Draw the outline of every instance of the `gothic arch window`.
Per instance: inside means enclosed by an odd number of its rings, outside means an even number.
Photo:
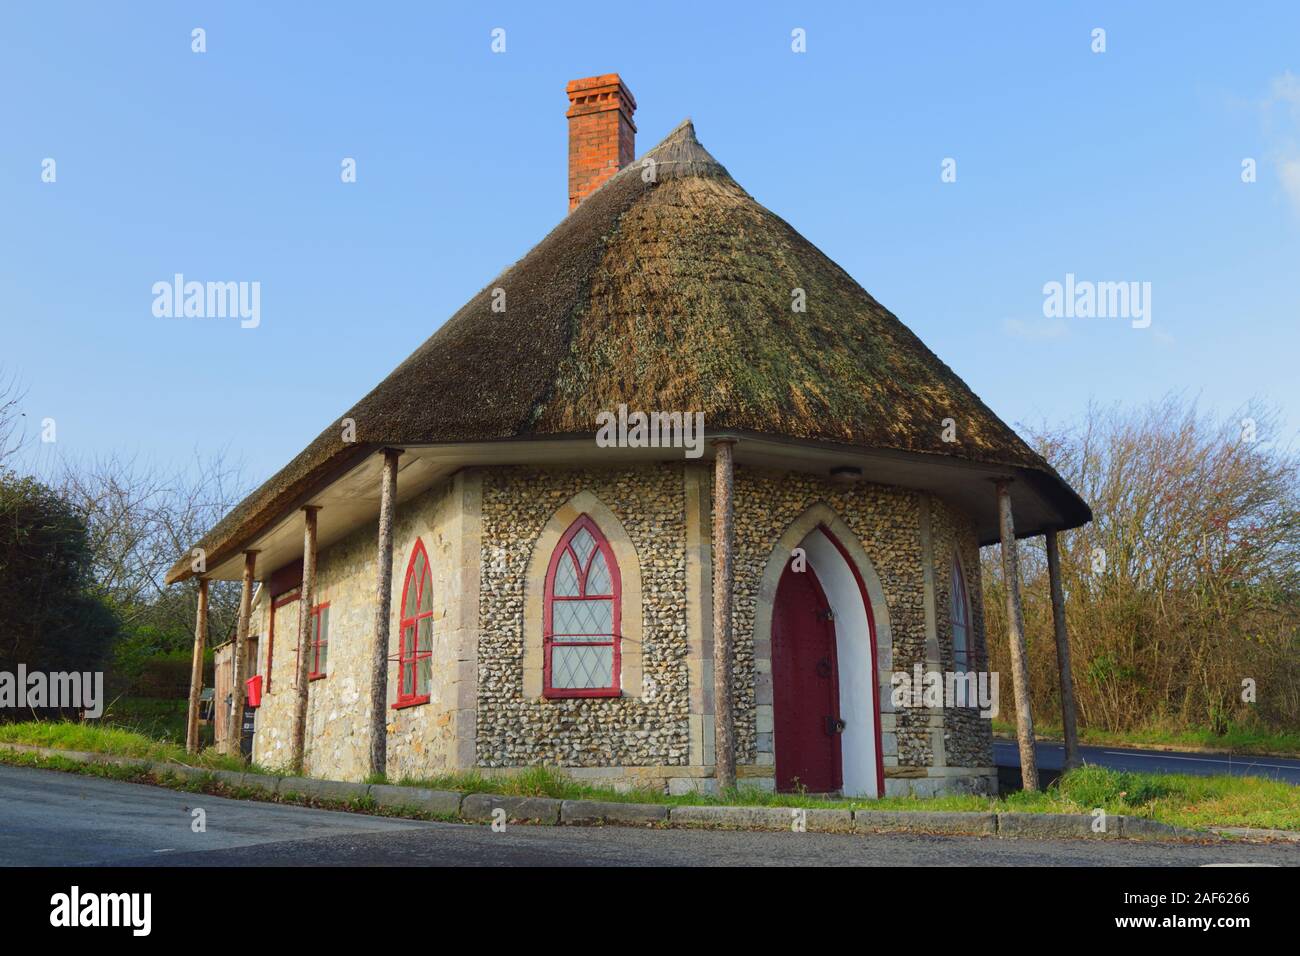
[[[417,538],[409,560],[402,594],[398,662],[398,691],[395,706],[399,708],[425,703],[429,700],[432,662],[433,592],[432,576],[426,551],[421,541]]]
[[[620,646],[621,580],[617,561],[608,540],[588,514],[581,514],[562,536],[551,557],[545,582],[543,688],[545,697],[592,697],[617,696],[620,692]]]
[[[964,575],[959,561],[955,556],[952,563],[950,594],[951,598],[951,626],[954,669],[960,672],[969,671],[973,666],[973,657],[970,608]]]

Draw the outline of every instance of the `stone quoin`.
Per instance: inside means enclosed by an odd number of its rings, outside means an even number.
[[[986,632],[978,548],[1000,541],[999,495],[1010,501],[1018,537],[1078,527],[1092,516],[1081,498],[904,325],[791,226],[754,201],[700,143],[688,119],[635,162],[635,98],[617,73],[569,83],[569,212],[546,238],[461,308],[387,378],[198,541],[206,565],[180,555],[167,580],[253,580],[244,661],[255,762],[337,780],[424,778],[460,770],[504,775],[545,764],[585,781],[682,793],[736,784],[870,796],[992,791],[996,786],[990,725],[977,706],[893,706],[892,673],[986,671]],[[678,441],[598,440],[620,409],[703,426]],[[300,755],[294,740],[300,673],[307,674],[307,711]],[[304,514],[315,515],[314,561],[304,561]],[[217,659],[230,668],[232,644]]]

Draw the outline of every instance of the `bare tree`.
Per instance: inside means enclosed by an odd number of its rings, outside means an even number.
[[[19,404],[24,395],[15,376],[8,376],[0,366],[0,474],[5,471],[9,463],[17,454],[25,443],[25,431],[22,426],[22,414],[19,410]]]
[[[1061,560],[1081,724],[1114,729],[1151,725],[1225,728],[1230,721],[1294,728],[1300,721],[1300,460],[1288,443],[1277,441],[1279,415],[1255,403],[1224,419],[1202,414],[1194,401],[1175,395],[1141,409],[1092,408],[1075,427],[1037,430],[1035,445],[1094,508],[1094,522],[1061,536]],[[1047,567],[1041,546],[1023,548],[1024,607],[1036,708],[1055,711],[1055,659]],[[1001,633],[1002,573],[993,552],[983,560],[989,633]],[[1003,649],[990,645],[994,666],[1007,667]],[[1257,699],[1242,699],[1251,687]]]
[[[198,587],[168,588],[162,583],[169,567],[241,499],[246,484],[240,466],[229,464],[223,451],[204,458],[196,453],[193,467],[166,472],[138,459],[109,456],[87,461],[64,460],[56,485],[87,525],[97,587],[114,607],[126,628],[146,621],[161,630],[183,636],[192,629]],[[237,582],[213,582],[209,597],[209,621],[216,641],[232,631],[237,616],[239,588]]]

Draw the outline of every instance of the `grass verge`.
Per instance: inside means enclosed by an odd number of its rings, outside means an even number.
[[[1080,744],[1139,748],[1148,747],[1169,747],[1258,756],[1300,757],[1300,733],[1274,732],[1230,725],[1225,733],[1219,734],[1208,728],[1174,729],[1159,724],[1127,731],[1112,731],[1090,728],[1079,728]],[[1036,737],[1058,742],[1063,738],[1060,726],[1045,725],[1035,718]],[[1014,738],[1016,734],[1016,725],[995,719],[992,724],[994,734]]]
[[[509,795],[682,805],[726,805],[914,811],[947,811],[1089,813],[1100,807],[1108,813],[1147,818],[1196,830],[1214,826],[1244,826],[1263,829],[1300,830],[1300,787],[1260,778],[1136,773],[1089,766],[1070,772],[1042,793],[1016,793],[997,798],[969,795],[867,799],[827,799],[798,794],[776,794],[744,785],[722,797],[698,793],[671,797],[653,789],[623,791],[578,783],[558,769],[537,766],[505,777],[469,772],[395,782],[432,789]]]
[[[1300,831],[1300,787],[1260,778],[1136,773],[1089,766],[1073,770],[1040,794],[1014,793],[997,798],[970,795],[927,798],[829,799],[800,794],[775,794],[744,785],[721,797],[695,793],[672,797],[656,789],[617,790],[580,783],[554,767],[534,767],[499,777],[473,771],[416,779],[367,781],[462,792],[677,805],[734,805],[876,810],[1088,813],[1100,807],[1110,814],[1124,814],[1200,830],[1213,825]],[[206,750],[196,758],[179,747],[120,729],[75,723],[35,722],[0,726],[0,741],[181,763],[205,768],[268,772],[263,768],[241,766],[237,760]],[[81,763],[30,754],[0,752],[0,762],[67,770],[141,782],[156,782],[165,769],[143,772],[136,768]],[[318,800],[285,800],[319,806],[332,805]],[[377,813],[375,808],[342,806]]]
[[[183,746],[151,737],[139,732],[90,722],[56,721],[34,721],[0,725],[0,742],[21,744],[139,758],[157,762],[171,762],[189,766],[258,773],[266,772],[257,766],[246,766],[238,759],[208,748],[196,755],[188,753]]]

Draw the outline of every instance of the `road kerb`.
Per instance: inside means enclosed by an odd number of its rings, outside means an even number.
[[[504,811],[503,820],[510,822],[531,822],[546,825],[554,825],[559,823],[562,801],[554,798],[505,796],[480,793],[468,794],[460,803],[461,818],[476,822],[496,822],[498,815],[496,811]]]
[[[1300,833],[1215,827],[1204,833],[1138,817],[1110,815],[1104,831],[1096,831],[1092,814],[1048,814],[1016,812],[851,810],[765,806],[643,804],[441,791],[395,785],[371,785],[350,782],[220,770],[98,753],[61,750],[33,745],[0,743],[0,750],[78,762],[132,767],[156,777],[215,783],[231,789],[259,792],[269,799],[290,795],[344,804],[368,798],[381,807],[400,811],[403,807],[473,822],[494,822],[500,809],[509,822],[547,825],[605,823],[643,824],[724,829],[757,829],[792,832],[903,832],[990,835],[1006,838],[1214,839],[1223,836],[1254,836],[1300,842]]]

